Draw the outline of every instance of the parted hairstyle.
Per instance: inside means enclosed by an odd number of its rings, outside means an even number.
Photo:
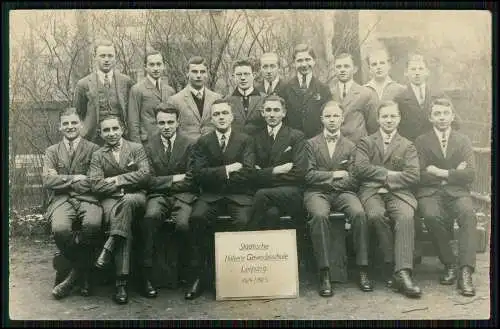
[[[94,45],[94,57],[97,53],[97,51],[98,47],[103,46],[110,46],[114,48],[116,53],[116,50],[114,44],[109,40],[98,40]]]
[[[316,56],[314,51],[312,47],[306,44],[298,44],[294,49],[293,55],[293,59],[294,61],[296,59],[296,55],[301,52],[306,52],[314,59],[316,59]]]
[[[330,100],[328,101],[322,105],[320,112],[320,115],[323,115],[324,110],[328,107],[331,106],[336,106],[341,109],[342,114],[344,114],[344,109],[342,105],[338,102],[334,100]]]
[[[249,59],[239,59],[234,63],[232,68],[233,72],[235,71],[236,67],[245,66],[249,66],[251,69],[253,73],[254,71],[254,66],[251,60]]]
[[[146,67],[147,63],[147,59],[149,56],[156,55],[160,55],[162,56],[162,60],[163,62],[163,57],[160,51],[153,49],[151,49],[147,51],[144,57],[144,64]]]
[[[75,115],[73,114],[77,115],[80,120],[82,119],[80,115],[75,107],[67,107],[69,108],[65,108],[59,112],[59,119],[60,121],[63,116]]]
[[[167,113],[174,114],[176,115],[176,119],[178,120],[180,116],[180,113],[178,109],[165,103],[158,103],[154,109],[155,118],[157,117],[158,113],[162,112],[163,113]]]
[[[186,70],[189,71],[190,64],[191,65],[201,65],[201,64],[206,66],[207,68],[207,64],[205,58],[204,58],[200,56],[192,56],[188,61],[188,62],[186,66]]]
[[[387,100],[389,101],[384,101],[378,105],[377,110],[377,117],[381,116],[380,115],[380,111],[383,107],[384,108],[392,106],[396,106],[396,107],[398,110],[399,115],[401,115],[401,114],[398,103],[395,102],[391,100]]]
[[[285,105],[285,100],[281,97],[277,95],[270,95],[265,97],[263,103],[264,104],[268,101],[279,101],[282,106],[282,108],[286,110]],[[263,109],[263,104],[262,106]]]

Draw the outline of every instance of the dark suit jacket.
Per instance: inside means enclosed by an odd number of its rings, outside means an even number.
[[[89,179],[81,180],[74,183],[71,182],[74,175],[87,175],[89,170],[92,155],[99,147],[99,146],[82,138],[77,146],[72,161],[70,158],[63,141],[62,141],[47,148],[43,160],[43,171],[42,178],[43,186],[49,190],[49,203],[46,214],[47,218],[51,216],[54,210],[71,197],[75,198],[81,201],[85,201],[93,203],[99,202],[91,193],[91,185]]]
[[[332,193],[341,193],[346,192],[356,194],[358,187],[357,181],[352,174],[352,168],[355,149],[355,145],[348,139],[341,135],[338,140],[332,157],[330,158],[326,141],[323,132],[308,140],[306,147],[309,163],[307,173],[305,177],[306,181],[306,191],[304,197],[307,199],[319,194]],[[333,171],[346,170],[350,172],[350,176],[338,179],[333,177]]]
[[[97,85],[98,77],[97,72],[93,72],[88,75],[77,82],[74,95],[74,105],[83,120],[83,127],[80,134],[85,138],[94,141],[97,136],[97,130],[99,122],[99,112],[98,83]],[[133,82],[131,78],[117,71],[114,70],[112,84],[115,89],[121,106],[122,116],[124,123],[127,123],[129,92],[133,84]]]
[[[284,83],[282,79],[280,77],[275,87],[270,94],[272,95],[276,95],[281,96],[281,91],[284,85]],[[263,79],[262,81],[256,82],[255,85],[255,90],[256,88],[259,92],[267,94],[265,90],[265,84]]]
[[[351,88],[343,100],[341,98],[341,92],[338,87],[340,83],[335,78],[331,84],[331,90],[333,99],[341,104],[344,109],[344,120],[340,130],[343,136],[349,139],[356,144],[361,138],[376,132],[378,128],[377,115],[376,109],[377,101],[374,97],[370,89],[360,85],[353,81]]]
[[[419,162],[417,152],[412,142],[396,133],[388,147],[387,152],[383,152],[383,139],[380,130],[374,134],[365,137],[357,144],[355,156],[354,175],[360,182],[359,195],[360,201],[364,204],[371,197],[376,194],[379,188],[384,187],[389,190],[392,194],[406,202],[415,209],[418,203],[410,190],[419,182],[420,176]],[[388,170],[399,172],[393,176],[388,175]]]
[[[222,98],[221,95],[205,88],[205,96],[202,116],[200,116],[197,106],[192,96],[191,89],[187,86],[182,90],[168,99],[167,104],[178,109],[180,113],[179,124],[179,131],[187,135],[187,137],[197,140],[201,135],[205,135],[213,131],[214,127],[211,121],[211,106],[215,100]]]
[[[302,188],[307,167],[307,156],[305,148],[305,143],[304,134],[300,131],[290,128],[283,124],[277,134],[273,144],[268,135],[267,127],[261,130],[254,138],[254,143],[256,159],[256,164],[261,168],[255,171],[254,182],[257,187],[297,186]],[[293,167],[288,173],[282,174],[272,174],[273,167],[284,164],[289,162],[293,163]]]
[[[417,198],[432,196],[438,191],[442,189],[451,196],[456,197],[470,196],[470,189],[469,185],[474,181],[475,175],[474,153],[470,139],[466,136],[456,131],[452,130],[449,137],[447,148],[446,157],[442,154],[440,143],[434,131],[433,129],[426,134],[420,136],[416,139],[415,144],[419,156],[421,175],[421,180],[416,193]],[[441,185],[443,179],[427,173],[426,168],[431,165],[433,165],[439,168],[449,170],[449,176],[445,185]],[[465,169],[456,169],[461,162],[465,161],[467,165]]]
[[[149,160],[151,171],[151,177],[148,192],[148,197],[163,196],[173,196],[178,199],[187,203],[191,203],[195,198],[196,189],[192,181],[192,175],[188,172],[189,162],[194,141],[179,133],[176,134],[176,138],[172,149],[170,158],[167,158],[164,150],[164,146],[161,140],[160,133],[156,133],[149,140],[145,147],[146,153]],[[173,183],[173,174],[186,174],[184,181]]]
[[[323,130],[320,118],[322,105],[333,98],[327,85],[321,82],[313,75],[308,89],[304,92],[301,88],[296,75],[283,85],[280,96],[285,100],[287,112],[285,123],[290,127],[302,131],[306,138],[311,138]]]
[[[442,91],[436,90],[426,83],[425,98],[422,108],[419,104],[415,94],[410,84],[407,84],[405,90],[395,97],[394,101],[398,103],[401,114],[401,121],[398,130],[402,136],[414,142],[416,138],[432,129],[432,125],[429,120],[429,113],[432,100],[437,96],[442,95]],[[455,129],[459,129],[461,122],[459,116],[455,112],[455,119],[451,126]]]
[[[232,111],[234,118],[232,125],[233,132],[235,130],[241,131],[250,136],[251,136],[265,126],[265,122],[262,116],[261,111],[266,94],[254,88],[253,92],[249,95],[249,106],[246,113],[243,107],[243,98],[237,88],[231,95],[226,97],[232,105]]]
[[[121,188],[126,193],[144,193],[150,178],[150,169],[147,157],[142,144],[132,142],[122,139],[123,146],[121,147],[119,163],[117,163],[110,149],[106,146],[102,147],[93,154],[89,174],[92,185],[92,191],[102,198],[113,196],[121,195]],[[104,178],[117,176],[119,180],[118,184],[104,182]]]
[[[156,132],[157,132],[156,119],[154,112],[154,108],[161,102],[167,102],[168,98],[175,94],[175,90],[169,85],[166,80],[161,79],[160,84],[161,91],[157,90],[156,86],[152,83],[148,77],[146,77],[137,83],[131,88],[130,92],[128,110],[128,116],[129,140],[135,142],[144,142]]]
[[[208,202],[213,202],[225,197],[234,201],[242,205],[251,205],[253,198],[253,191],[248,187],[255,164],[255,154],[253,148],[252,138],[247,135],[237,131],[233,128],[224,153],[222,153],[215,131],[203,136],[199,138],[194,147],[192,158],[192,170],[196,184],[201,187],[201,192],[200,199],[204,200]],[[227,179],[225,166],[235,162],[240,162],[243,167],[239,172],[233,172]]]

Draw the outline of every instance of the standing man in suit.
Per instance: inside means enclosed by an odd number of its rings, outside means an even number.
[[[305,150],[305,141],[303,132],[286,126],[282,122],[286,115],[284,100],[280,96],[271,95],[266,98],[263,105],[262,114],[267,124],[265,128],[257,133],[254,137],[254,142],[256,161],[256,170],[252,181],[258,189],[254,196],[251,214],[251,219],[248,230],[273,229],[278,226],[280,213],[286,213],[296,220],[300,219],[303,212],[302,207],[304,178],[307,168],[307,156]]]
[[[146,143],[148,139],[157,132],[157,129],[154,108],[161,102],[166,102],[168,98],[175,94],[174,89],[168,84],[166,80],[161,78],[164,71],[164,65],[163,58],[160,52],[155,50],[150,50],[145,54],[144,62],[146,74],[145,78],[134,85],[130,91],[128,114],[129,140],[138,143]]]
[[[175,221],[178,241],[182,249],[192,247],[185,241],[188,237],[188,224],[192,205],[196,197],[191,175],[187,170],[193,142],[182,133],[178,133],[179,119],[179,111],[175,108],[169,107],[163,103],[159,103],[155,109],[158,132],[150,138],[145,148],[151,167],[152,176],[149,184],[145,217],[141,223],[144,247],[143,260],[143,292],[147,297],[154,298],[158,294],[151,282],[155,235],[160,226],[167,217]]]
[[[179,131],[183,133],[188,137],[192,139],[197,140],[200,136],[208,134],[214,130],[210,115],[212,102],[223,97],[221,95],[210,90],[206,86],[208,75],[208,71],[205,59],[199,56],[194,56],[189,59],[187,66],[187,75],[188,83],[186,87],[182,90],[168,99],[167,103],[168,107],[172,107],[177,108],[180,114]]]
[[[255,165],[255,155],[253,149],[251,137],[237,130],[232,127],[233,116],[230,102],[226,100],[218,100],[213,103],[211,117],[216,130],[210,134],[200,137],[194,147],[192,159],[192,170],[195,181],[201,188],[201,194],[194,204],[189,223],[192,241],[197,241],[192,259],[195,265],[194,272],[198,274],[184,297],[190,300],[198,297],[204,289],[207,257],[209,252],[208,239],[213,239],[213,234],[209,229],[211,224],[221,212],[228,211],[233,221],[233,230],[243,230],[249,221],[253,195],[253,191],[247,187],[251,181],[251,174]]]
[[[355,152],[355,145],[340,133],[340,129],[343,119],[343,111],[340,105],[334,101],[328,101],[324,106],[321,118],[324,128],[322,133],[307,141],[307,151],[309,163],[306,179],[306,191],[304,195],[304,202],[307,210],[310,215],[309,226],[315,254],[320,273],[320,296],[329,297],[334,295],[330,280],[330,268],[336,264],[330,264],[331,254],[339,251],[332,249],[331,238],[332,234],[344,236],[344,232],[331,232],[336,227],[330,223],[329,215],[332,209],[345,213],[352,224],[356,254],[356,262],[359,267],[359,286],[361,290],[367,292],[373,290],[373,286],[368,276],[368,224],[363,207],[357,196],[358,183],[351,173],[353,157]]]
[[[441,285],[453,285],[457,278],[457,272],[456,259],[449,244],[453,225],[453,220],[457,218],[459,229],[458,263],[459,267],[458,288],[461,294],[465,296],[475,296],[475,289],[472,282],[472,274],[475,268],[476,252],[476,227],[477,221],[473,208],[469,185],[473,182],[475,176],[474,155],[471,142],[468,137],[453,130],[451,124],[454,118],[454,110],[451,101],[445,98],[439,98],[432,101],[429,119],[434,128],[427,133],[418,137],[415,143],[419,156],[421,173],[421,181],[416,194],[418,201],[419,214],[423,217],[439,256],[446,269],[440,280]]]
[[[291,78],[283,87],[280,96],[284,98],[288,115],[285,123],[290,127],[302,131],[307,139],[317,135],[322,130],[320,117],[321,113],[321,107],[333,97],[327,85],[321,82],[314,76],[313,72],[316,56],[314,50],[309,46],[305,44],[300,44],[295,47],[293,57],[295,67],[297,75]]]
[[[115,49],[112,43],[108,41],[101,41],[96,44],[94,51],[97,70],[91,73],[78,81],[75,89],[74,104],[81,118],[83,118],[82,137],[101,145],[105,142],[99,137],[98,127],[102,117],[112,115],[119,117],[124,122],[128,122],[127,118],[128,108],[129,93],[133,83],[130,77],[115,70],[116,61],[115,54]]]
[[[235,130],[241,130],[245,133],[251,136],[265,126],[265,122],[261,115],[261,108],[266,94],[257,90],[254,86],[254,71],[252,63],[248,60],[244,59],[245,60],[238,60],[233,66],[233,78],[235,79],[237,86],[232,94],[226,97],[231,106],[234,119],[232,126]]]
[[[352,55],[346,53],[342,53],[335,58],[334,67],[336,76],[331,85],[331,90],[334,100],[341,104],[344,111],[344,120],[341,129],[342,135],[356,144],[362,138],[377,131],[378,127],[376,109],[376,101],[368,88],[360,85],[353,80],[354,75],[358,69],[353,60]]]
[[[92,157],[89,176],[92,183],[92,191],[100,197],[104,213],[104,220],[109,226],[109,236],[95,264],[99,268],[105,268],[114,256],[116,271],[116,292],[113,297],[114,301],[119,304],[126,304],[128,300],[127,282],[129,273],[132,236],[132,226],[135,218],[141,218],[144,214],[144,209],[146,202],[145,190],[150,176],[150,170],[146,154],[142,144],[131,142],[123,138],[123,124],[118,117],[114,116],[103,117],[100,124],[101,134],[106,144],[95,152]]]
[[[261,70],[263,78],[263,81],[255,86],[255,87],[259,92],[263,92],[267,95],[279,95],[283,84],[281,78],[280,80],[279,71],[280,67],[279,62],[279,58],[277,54],[273,52],[269,52],[262,55],[260,59]]]
[[[388,101],[380,104],[377,111],[380,128],[378,132],[361,139],[356,148],[354,172],[356,178],[361,182],[358,194],[363,205],[369,222],[374,225],[384,257],[387,278],[394,272],[394,282],[389,278],[387,283],[408,297],[420,298],[421,290],[412,280],[411,273],[413,266],[414,232],[414,221],[413,217],[417,202],[411,190],[419,181],[420,173],[417,152],[412,142],[399,135],[397,128],[400,121],[400,114],[397,104],[392,101]]]
[[[398,95],[405,90],[405,86],[402,85],[391,79],[389,74],[391,67],[391,61],[388,53],[386,49],[376,49],[368,54],[367,61],[369,69],[372,79],[365,84],[364,86],[370,89],[374,92],[374,96],[376,100],[377,105],[381,102],[392,100]]]
[[[50,221],[55,242],[64,257],[71,261],[72,268],[68,276],[61,282],[57,282],[52,291],[54,298],[59,299],[67,296],[78,279],[81,279],[80,293],[84,296],[90,295],[89,274],[94,253],[100,240],[102,211],[97,199],[90,192],[91,188],[89,179],[87,175],[92,155],[99,147],[95,144],[80,137],[81,121],[75,108],[67,108],[60,112],[60,125],[59,129],[63,135],[62,141],[47,148],[43,160],[43,185],[50,191],[49,202],[45,216]]]

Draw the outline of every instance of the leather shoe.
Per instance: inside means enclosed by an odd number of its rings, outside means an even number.
[[[157,291],[153,286],[150,280],[145,280],[143,286],[143,295],[148,298],[156,298],[157,296]]]
[[[440,284],[445,285],[452,285],[456,282],[457,276],[457,271],[455,266],[451,265],[446,267],[444,274],[440,277]]]
[[[78,275],[77,271],[73,269],[74,270],[71,270],[68,276],[60,283],[53,288],[52,293],[53,297],[56,299],[60,299],[65,297],[69,295],[74,285],[77,280]]]
[[[103,249],[98,258],[96,262],[95,266],[100,269],[104,269],[111,261],[112,256],[111,252],[106,249]]]
[[[457,287],[460,293],[464,296],[470,297],[475,296],[475,288],[472,281],[472,269],[468,266],[463,266],[461,269],[459,277],[457,283]]]
[[[386,263],[384,267],[384,274],[386,287],[391,288],[394,286],[394,278],[393,274],[394,266],[392,263]]]
[[[368,292],[373,291],[373,285],[370,279],[369,280],[368,273],[365,271],[360,271],[360,274],[359,287],[361,291]]]
[[[334,295],[332,286],[330,280],[329,270],[325,269],[320,271],[320,280],[319,295],[323,297],[330,297]]]
[[[190,288],[185,294],[185,296],[184,296],[186,300],[193,300],[200,296],[202,294],[203,290],[203,285],[200,278],[196,278]]]
[[[404,269],[399,271],[395,276],[394,281],[394,289],[408,297],[413,298],[419,298],[421,295],[421,290],[418,286],[413,283],[409,270]]]
[[[116,291],[113,297],[113,300],[118,304],[127,304],[128,302],[128,295],[127,288],[126,284],[121,284],[116,286]]]

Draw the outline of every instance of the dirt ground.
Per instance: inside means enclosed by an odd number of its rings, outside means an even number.
[[[104,286],[94,289],[94,295],[90,297],[81,297],[76,292],[62,301],[54,300],[51,295],[54,273],[52,266],[52,257],[56,248],[52,241],[21,238],[11,239],[9,246],[10,263],[9,284],[9,319],[22,320],[104,320],[127,319],[251,319],[282,320],[287,319],[326,320],[433,319],[490,319],[490,252],[477,254],[477,268],[474,277],[477,293],[473,298],[461,297],[454,287],[439,285],[437,280],[441,266],[437,257],[424,257],[423,262],[415,269],[415,277],[423,291],[421,300],[412,300],[391,291],[380,282],[376,282],[375,291],[363,294],[356,286],[354,282],[335,285],[335,295],[331,298],[323,298],[317,295],[316,281],[306,278],[301,278],[299,298],[260,301],[215,301],[215,295],[211,292],[205,292],[203,296],[193,301],[184,301],[182,289],[173,290],[161,289],[157,299],[150,300],[131,290],[129,304],[122,306],[114,304],[111,299],[113,285]]]

